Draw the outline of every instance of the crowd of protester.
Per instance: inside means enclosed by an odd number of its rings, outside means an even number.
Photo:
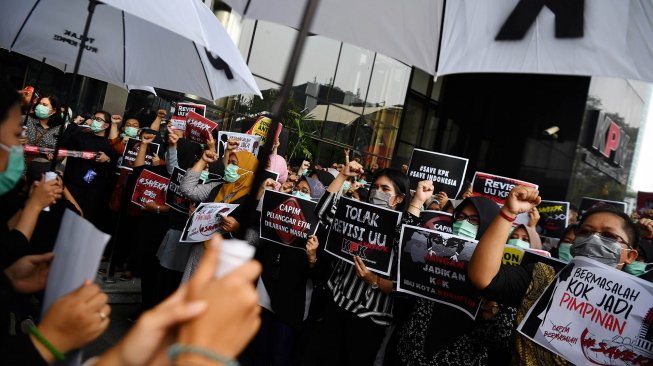
[[[516,326],[554,277],[555,272],[549,265],[510,266],[502,264],[504,246],[543,250],[537,230],[539,194],[535,189],[516,185],[503,207],[484,197],[472,197],[471,185],[462,193],[462,202],[451,199],[443,192],[435,192],[432,181],[421,181],[412,192],[405,164],[401,169],[381,168],[374,163],[367,169],[345,149],[342,160],[323,166],[307,159],[291,160],[276,153],[280,142],[274,141],[268,161],[261,161],[253,153],[239,150],[239,141],[230,138],[221,157],[212,135],[204,146],[191,141],[165,124],[165,109],[151,116],[122,116],[99,110],[88,118],[77,117],[53,95],[35,95],[32,87],[20,92],[3,83],[0,92],[0,192],[5,223],[1,235],[2,284],[0,342],[8,364],[47,364],[97,339],[109,326],[111,309],[99,286],[90,282],[58,300],[43,317],[37,316],[58,226],[65,209],[72,210],[114,237],[107,253],[120,280],[141,277],[142,311],[129,332],[114,347],[86,363],[98,365],[143,365],[147,364],[218,365],[271,365],[449,365],[563,364],[567,362],[517,333]],[[402,213],[390,246],[397,253],[402,225],[421,226],[423,210],[436,210],[453,213],[452,234],[479,241],[468,267],[468,279],[482,298],[481,313],[474,320],[453,307],[441,303],[396,292],[397,256],[387,277],[370,270],[358,256],[350,263],[326,253],[324,246],[342,196]],[[651,211],[635,219],[609,207],[590,210],[579,217],[575,207],[558,245],[547,249],[553,257],[568,262],[575,256],[589,257],[650,282],[653,276],[648,264],[653,261],[653,224]],[[267,189],[317,202],[318,230],[306,240],[305,252],[259,238],[262,197]],[[153,202],[138,208],[128,199],[143,168],[169,178],[176,168],[186,171],[179,185],[181,193],[193,202],[186,213]],[[211,202],[237,204],[238,208],[221,218],[221,234],[204,243],[181,243],[183,228],[198,204]],[[214,278],[223,238],[243,239],[256,248],[256,258],[224,277]],[[51,149],[58,145],[69,150],[96,152],[95,159],[56,158],[57,179],[44,179],[55,157],[50,151],[23,155],[23,144]],[[141,145],[131,170],[119,169],[121,156],[129,139],[138,139]],[[255,186],[255,173],[260,163],[279,177]],[[529,222],[511,229],[517,214],[529,213]],[[153,154],[152,165],[145,165],[148,152]],[[161,147],[157,153],[147,147],[155,143]]]

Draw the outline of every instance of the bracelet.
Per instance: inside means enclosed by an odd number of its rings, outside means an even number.
[[[157,214],[160,214],[160,207],[161,206],[157,205],[157,212],[156,210]]]
[[[56,359],[61,360],[65,360],[65,355],[59,351],[48,341],[43,336],[38,330],[35,325],[31,325],[29,329],[29,332],[49,351],[53,354]]]
[[[188,345],[176,343],[169,347],[167,353],[170,360],[174,363],[178,357],[182,354],[187,353],[199,355],[211,361],[224,364],[226,366],[240,366],[239,362],[233,359],[216,353],[208,349],[197,347],[192,345]]]
[[[416,209],[421,211],[422,209],[422,207],[419,207],[412,204],[411,204],[408,206],[415,208],[416,208]]]
[[[499,212],[500,216],[509,222],[513,223],[516,219],[516,217],[511,217],[506,214],[501,210]]]

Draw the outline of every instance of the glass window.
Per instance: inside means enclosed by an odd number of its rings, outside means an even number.
[[[433,77],[429,74],[417,68],[413,68],[413,74],[411,82],[411,89],[423,95],[427,95],[429,85]]]
[[[373,71],[370,83],[370,90],[366,100],[367,105],[390,106],[403,105],[406,96],[406,92],[410,75],[410,68],[404,64],[381,54],[377,54]]]
[[[344,43],[343,42],[336,75],[332,92],[329,97],[329,103],[339,103],[343,105],[362,106],[366,98],[369,83],[374,59],[374,53],[355,46]]]
[[[297,31],[291,28],[276,24],[262,21],[258,21],[258,23],[254,37],[249,63],[248,65],[253,73],[279,83],[282,82],[285,71],[296,36]]]
[[[322,132],[322,137],[328,139],[340,142],[346,144],[351,144],[354,137],[355,128],[357,121],[361,118],[360,114],[353,113],[339,105],[332,104],[328,106]]]
[[[438,125],[439,119],[437,115],[438,109],[433,106],[428,110],[428,112],[425,125],[423,131],[420,146],[427,149],[433,149],[437,132]]]
[[[420,98],[412,96],[408,98],[406,108],[406,114],[403,125],[401,129],[400,140],[414,145],[418,145],[418,140],[421,135],[422,120],[425,112],[423,107],[424,101]]]

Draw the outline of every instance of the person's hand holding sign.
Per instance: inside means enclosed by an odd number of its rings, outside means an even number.
[[[353,258],[357,276],[360,278],[374,289],[378,289],[387,294],[390,294],[393,290],[393,285],[391,281],[382,278],[371,271],[366,267],[362,259],[358,255]]]
[[[238,231],[240,227],[240,223],[234,218],[230,216],[222,216],[222,228],[224,232],[234,232]]]
[[[315,265],[317,261],[317,250],[319,245],[319,241],[317,237],[318,236],[312,235],[311,236],[310,235],[306,244],[306,253],[309,264],[309,265],[312,269]]]
[[[179,135],[178,137],[168,125],[167,131],[168,129],[168,147],[171,148],[176,148],[178,140],[179,140]]]

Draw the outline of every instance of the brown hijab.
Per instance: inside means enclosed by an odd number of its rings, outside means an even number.
[[[229,203],[235,201],[244,196],[249,192],[254,180],[254,176],[258,163],[256,156],[249,152],[245,151],[234,152],[238,160],[238,163],[240,178],[232,183],[224,183],[218,193],[214,201],[214,202]]]

